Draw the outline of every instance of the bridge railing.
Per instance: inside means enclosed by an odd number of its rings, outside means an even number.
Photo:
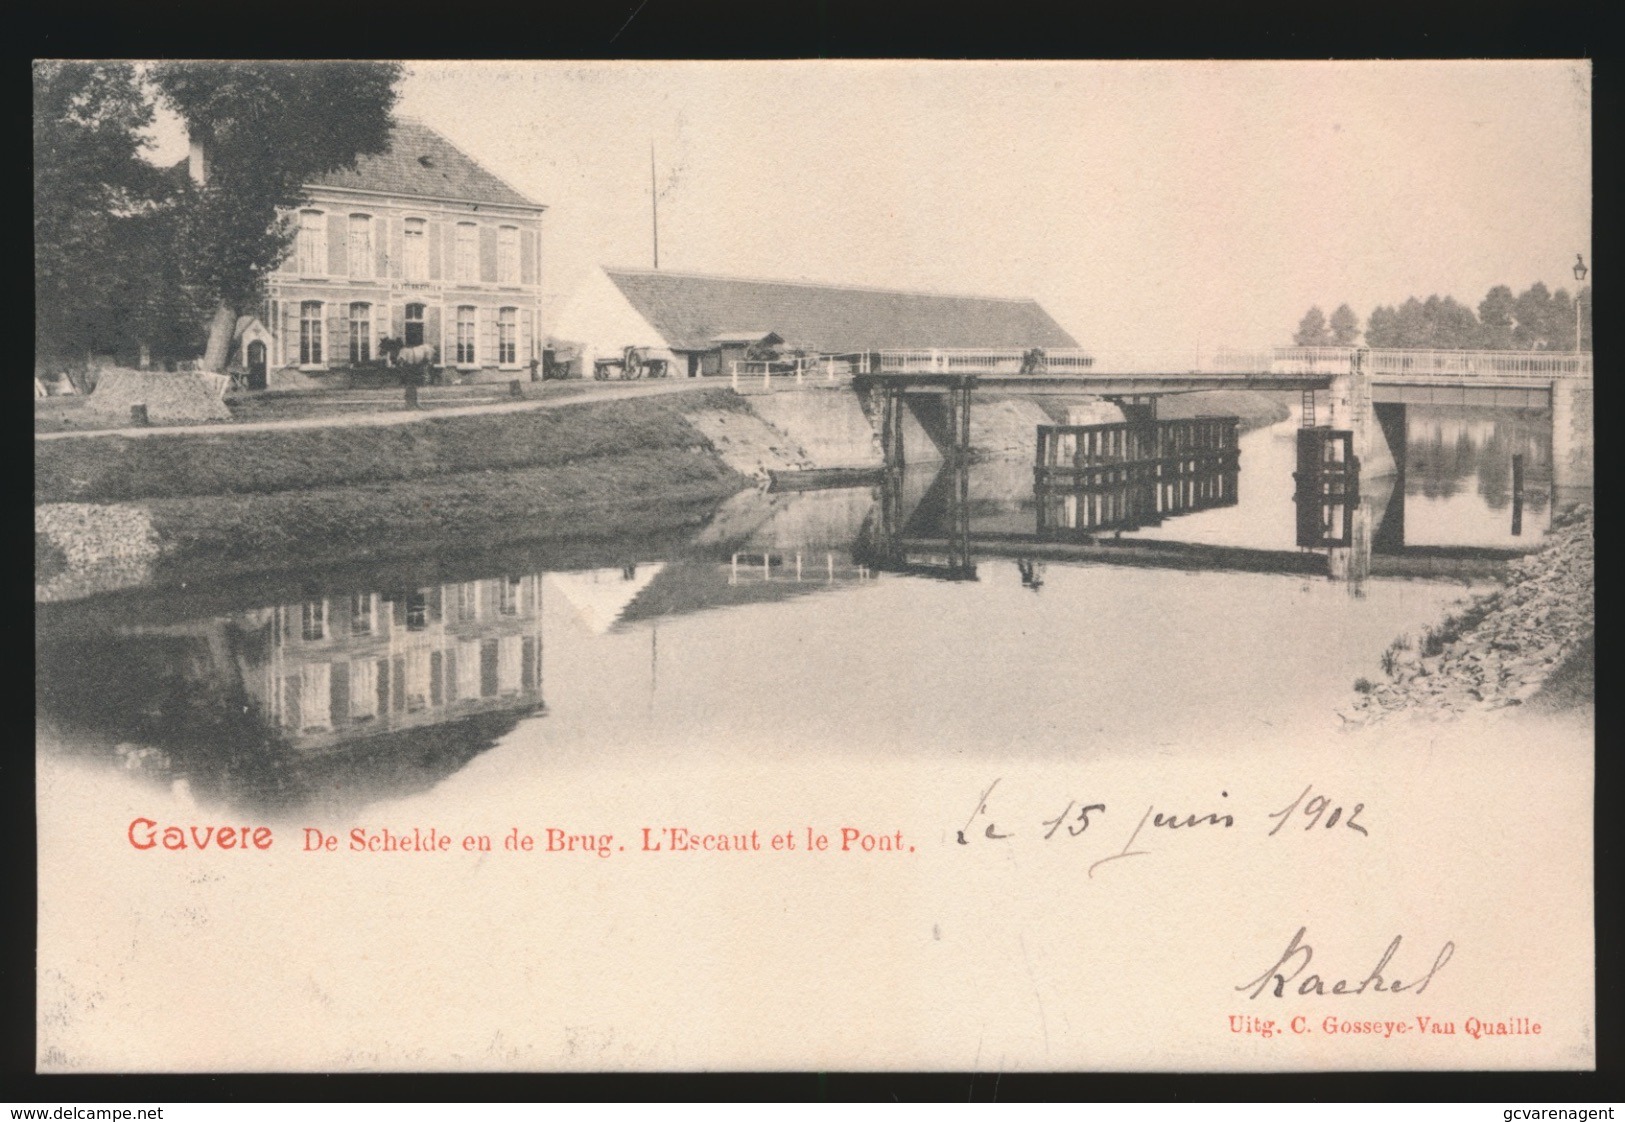
[[[1269,364],[1264,368],[1272,373],[1293,374],[1335,374],[1348,372],[1352,367],[1355,347],[1278,347],[1271,350]]]
[[[1380,375],[1433,375],[1447,377],[1475,377],[1524,378],[1543,381],[1558,377],[1592,376],[1593,356],[1588,353],[1440,350],[1373,349],[1367,354],[1368,373]]]
[[[1200,373],[1296,376],[1330,376],[1350,372],[1356,356],[1355,347],[1276,347],[1259,349],[1222,349],[1206,354],[1185,350],[1085,351],[1080,349],[1046,350],[1042,357],[1043,372],[1088,375],[1161,373],[1166,374]],[[1371,349],[1364,351],[1366,372],[1381,376],[1522,379],[1545,382],[1557,377],[1592,376],[1593,360],[1589,353],[1407,349]],[[1015,374],[1021,372],[1029,353],[1018,349],[940,348],[878,351],[880,370],[897,373],[950,373]]]
[[[806,356],[794,359],[764,361],[760,360],[737,360],[730,363],[730,376],[732,388],[737,391],[753,388],[771,390],[775,384],[799,386],[809,383],[831,385],[848,381],[852,373],[859,368],[858,356],[827,356]]]
[[[881,350],[878,354],[882,370],[911,373],[938,372],[946,373],[973,372],[1016,373],[1021,370],[1029,352],[1019,348],[919,348]],[[1079,349],[1044,349],[1042,356],[1043,365],[1053,372],[1086,371],[1092,368],[1094,360],[1092,353]]]

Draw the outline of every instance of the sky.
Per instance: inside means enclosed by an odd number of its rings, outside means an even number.
[[[661,269],[1036,299],[1085,346],[1104,352],[1180,354],[1285,343],[1308,306],[1349,303],[1364,321],[1373,306],[1438,292],[1475,306],[1491,285],[1575,287],[1570,270],[1577,252],[1591,265],[1591,75],[1588,63],[1566,61],[1228,62],[795,61],[791,62],[409,62],[397,111],[421,119],[547,209],[544,219],[544,316],[596,265],[651,266],[650,144],[655,150]],[[184,155],[183,131],[163,121],[155,159]]]

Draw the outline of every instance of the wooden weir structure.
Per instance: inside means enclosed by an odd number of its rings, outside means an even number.
[[[1038,426],[1035,474],[1039,538],[1054,538],[1156,525],[1168,517],[1237,504],[1239,477],[1239,419],[1233,416],[1073,426]]]

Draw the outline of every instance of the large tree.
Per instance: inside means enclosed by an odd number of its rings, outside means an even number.
[[[1399,347],[1398,336],[1397,311],[1391,306],[1379,306],[1373,309],[1368,318],[1365,334],[1366,344],[1370,347],[1380,349]]]
[[[1478,317],[1481,326],[1482,344],[1487,349],[1499,350],[1512,349],[1512,339],[1515,299],[1511,289],[1503,284],[1490,289],[1478,307]]]
[[[1309,309],[1302,318],[1293,338],[1294,345],[1305,347],[1330,346],[1332,337],[1327,325],[1325,314],[1317,305]]]
[[[224,368],[237,315],[257,305],[264,278],[288,251],[294,232],[285,215],[303,201],[303,186],[313,177],[354,164],[356,157],[386,150],[401,68],[398,64],[373,62],[252,62],[174,61],[154,66],[151,76],[166,103],[178,113],[205,156],[206,182],[187,187],[180,228],[179,261],[190,287],[206,296],[212,305],[204,367],[213,371]]]
[[[1358,317],[1347,303],[1343,303],[1332,313],[1329,323],[1332,344],[1336,346],[1353,346],[1359,335],[1360,330]]]
[[[1514,349],[1531,350],[1542,348],[1548,344],[1548,333],[1551,317],[1552,295],[1542,282],[1537,281],[1514,300],[1513,311],[1515,323],[1512,333],[1512,341]]]
[[[153,122],[152,107],[134,67],[127,63],[40,61],[33,66],[33,127],[36,361],[66,370],[82,363],[90,352],[111,349],[126,338],[146,298],[144,279],[165,254],[151,235],[166,187],[159,171],[140,156],[149,143],[143,131]]]

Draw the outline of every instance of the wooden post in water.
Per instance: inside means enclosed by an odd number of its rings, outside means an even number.
[[[1524,458],[1521,453],[1512,456],[1512,519],[1511,532],[1513,536],[1521,536],[1523,509]]]

